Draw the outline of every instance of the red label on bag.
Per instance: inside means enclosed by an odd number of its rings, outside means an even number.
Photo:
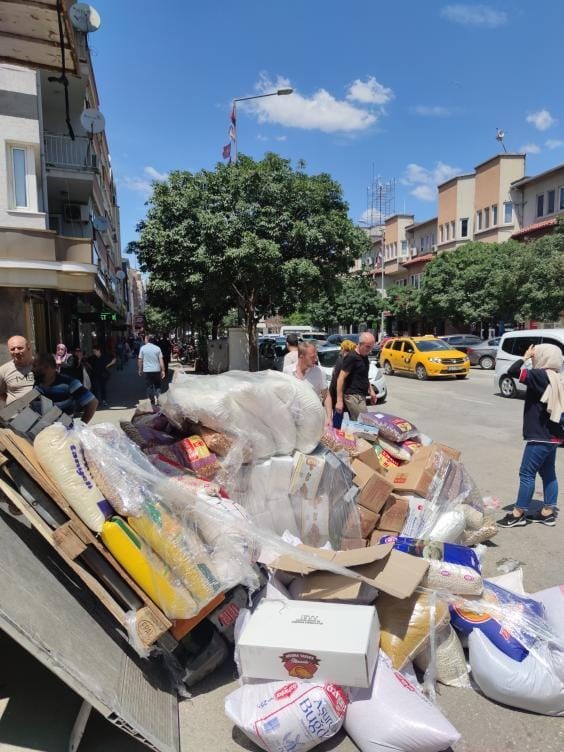
[[[344,717],[349,701],[347,696],[343,689],[339,685],[327,684],[325,687],[326,692],[336,712],[340,717]]]
[[[319,666],[320,661],[315,655],[301,652],[290,652],[283,654],[280,658],[286,670],[290,676],[303,679],[309,679],[313,677]]]
[[[284,699],[289,697],[298,689],[298,684],[294,682],[286,685],[280,689],[276,691],[274,695],[275,699],[279,700]]]

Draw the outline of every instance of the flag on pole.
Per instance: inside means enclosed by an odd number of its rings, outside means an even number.
[[[236,115],[235,104],[233,104],[230,117],[232,125],[235,126],[236,126]]]
[[[222,155],[224,160],[225,159],[230,159],[231,157],[231,143],[227,143],[223,148]]]
[[[236,126],[232,124],[231,124],[229,128],[229,133],[228,133],[230,141],[236,141]]]

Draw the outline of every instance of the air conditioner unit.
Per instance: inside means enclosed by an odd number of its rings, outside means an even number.
[[[68,203],[64,205],[64,216],[65,222],[72,223],[86,223],[90,221],[90,210],[88,205]]]

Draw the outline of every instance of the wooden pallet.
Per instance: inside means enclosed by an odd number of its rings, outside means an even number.
[[[36,457],[31,442],[8,429],[0,429],[0,489],[8,499],[26,518],[30,523],[59,554],[90,590],[123,627],[127,627],[127,614],[134,610],[136,633],[141,643],[148,647],[164,636],[172,628],[172,623],[139,587],[77,515],[43,470]]]

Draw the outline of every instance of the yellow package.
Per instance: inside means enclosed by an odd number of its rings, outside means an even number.
[[[220,591],[220,584],[213,570],[213,565],[205,547],[195,531],[186,525],[182,526],[159,502],[146,502],[143,507],[144,511],[142,517],[128,517],[129,524],[154,551],[167,563],[196,600],[201,608]]]
[[[146,546],[125,521],[118,517],[114,517],[103,523],[101,534],[103,543],[138,585],[162,610],[169,619],[187,619],[196,615],[199,609],[189,592],[180,584],[175,582],[175,577],[166,564]]]

